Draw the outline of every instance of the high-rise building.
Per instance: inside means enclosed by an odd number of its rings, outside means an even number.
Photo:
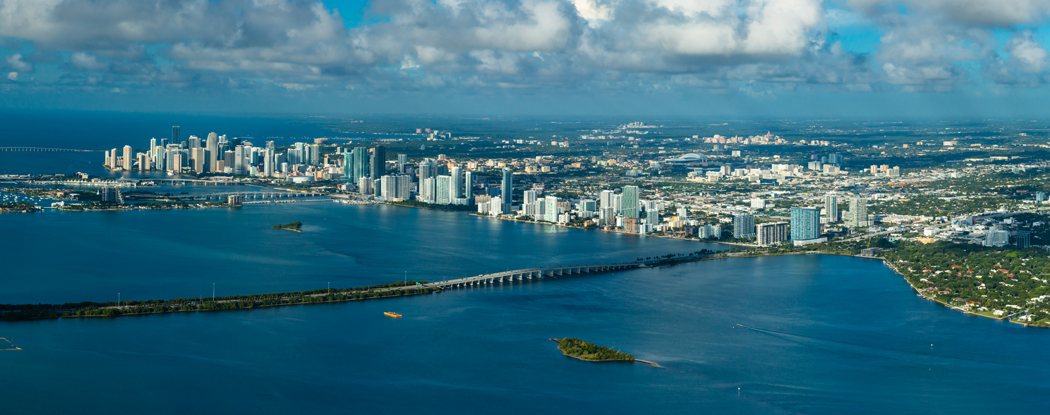
[[[513,176],[511,170],[508,168],[503,168],[502,172],[501,195],[503,206],[503,213],[510,213],[513,197],[512,193],[513,185]]]
[[[436,178],[425,178],[420,181],[419,198],[422,201],[426,203],[436,203]]]
[[[436,177],[436,202],[434,203],[445,205],[452,203],[451,194],[452,181],[451,176],[441,175]]]
[[[367,148],[363,147],[357,147],[353,149],[353,170],[354,168],[353,179],[354,183],[359,183],[362,178],[368,177],[369,173],[369,152]]]
[[[1009,232],[1004,230],[990,230],[986,233],[986,237],[984,242],[984,246],[993,247],[1000,247],[1004,246],[1008,244],[1009,238]]]
[[[377,192],[377,196],[384,200],[389,201],[394,201],[396,198],[397,188],[396,177],[389,175],[385,175],[381,177],[381,184],[380,188],[381,190]]]
[[[275,147],[273,141],[269,141],[265,150],[264,163],[264,177],[273,177],[274,173],[274,167],[276,163]]]
[[[1022,249],[1031,247],[1031,231],[1016,231],[1016,245]]]
[[[386,165],[386,161],[385,146],[379,145],[372,150],[370,165],[370,176],[373,180],[385,175]]]
[[[170,144],[176,144],[181,146],[180,127],[178,126],[173,126],[172,129],[172,134]]]
[[[756,229],[753,215],[744,213],[733,215],[733,236],[736,238],[749,239],[755,237]]]
[[[319,144],[310,144],[306,146],[309,151],[308,164],[315,166],[320,165],[321,151]]]
[[[863,196],[858,196],[849,198],[849,211],[846,215],[847,219],[847,226],[852,227],[865,227],[870,226],[866,209],[867,205],[867,198]]]
[[[602,209],[608,208],[612,208],[613,198],[615,196],[615,192],[608,190],[602,190],[599,195],[599,207]]]
[[[182,167],[185,162],[183,158],[183,154],[177,150],[172,150],[172,154],[171,158],[172,162],[171,169],[172,172],[177,175],[182,172]]]
[[[796,241],[810,240],[819,238],[821,233],[820,214],[820,209],[814,207],[810,208],[792,207],[790,211],[791,221],[791,240]]]
[[[204,173],[205,169],[206,149],[198,146],[190,149],[190,156],[193,167],[194,172],[198,174]]]
[[[474,181],[473,172],[467,171],[464,176],[465,177],[464,186],[464,196],[467,200],[468,205],[472,203],[473,199],[473,187]]]
[[[825,205],[824,211],[827,222],[830,223],[838,222],[839,218],[838,201],[837,196],[831,195],[826,195],[824,199]]]
[[[122,193],[120,189],[116,187],[105,187],[101,188],[99,192],[101,197],[101,202],[106,203],[123,204],[124,202],[122,197]]]
[[[400,174],[396,176],[396,189],[395,198],[399,200],[407,200],[411,197],[412,189],[411,185],[412,183],[411,177],[407,175]]]
[[[552,196],[548,196],[544,198],[544,205],[545,203],[544,212],[545,215],[544,220],[550,222],[557,222],[558,216],[560,212],[558,207],[559,201],[557,197]]]
[[[107,161],[109,168],[115,170],[117,167],[117,149],[113,148],[110,152],[107,153]]]
[[[398,169],[399,173],[404,174],[406,173],[406,168],[408,157],[407,159],[407,154],[398,154],[397,157]]]
[[[537,195],[535,190],[525,190],[523,193],[523,204],[536,204]]]
[[[432,178],[436,177],[436,162],[432,159],[426,159],[419,164],[417,171],[417,179],[421,184],[424,180],[428,178]]]
[[[579,208],[581,212],[592,213],[597,212],[597,204],[595,200],[591,199],[582,199],[579,204]]]
[[[789,224],[785,222],[779,222],[775,223],[764,223],[756,225],[756,235],[758,245],[766,246],[776,244],[788,240],[788,234]]]
[[[244,175],[244,146],[239,145],[235,147],[234,154],[234,161],[233,168],[234,168],[233,175]]]
[[[217,161],[219,157],[218,138],[217,134],[214,132],[210,132],[207,137],[205,148],[206,148],[207,166],[207,171],[212,172],[217,172]]]
[[[367,195],[372,193],[372,181],[367,177],[361,177],[358,181],[358,190],[359,194],[363,195]]]
[[[233,173],[234,169],[233,164],[235,160],[235,152],[232,150],[226,150],[224,154],[223,161],[223,173]]]
[[[623,217],[626,219],[640,219],[638,192],[638,186],[624,186],[622,194],[622,207]]]
[[[132,167],[133,159],[134,161],[134,156],[132,153],[132,148],[130,145],[126,145],[123,147],[122,158],[122,162],[123,166],[122,166],[125,171],[130,171]]]
[[[462,185],[462,167],[458,166],[453,166],[450,170],[451,181],[452,179],[450,190],[450,198],[454,200],[463,196],[461,191]]]

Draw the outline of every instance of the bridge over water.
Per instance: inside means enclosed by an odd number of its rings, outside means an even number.
[[[647,267],[646,263],[638,262],[622,263],[543,267],[507,271],[464,278],[429,283],[422,286],[426,287],[443,288],[443,289],[517,281],[532,279],[550,278],[573,275],[610,272]]]
[[[68,149],[58,148],[36,147],[0,147],[0,152],[98,152],[101,150]]]
[[[175,199],[181,201],[196,201],[219,200],[226,200],[228,196],[237,195],[243,197],[245,201],[256,200],[272,200],[289,199],[322,196],[327,196],[327,194],[310,192],[291,192],[282,191],[278,192],[231,192],[209,193],[170,196],[169,199]]]

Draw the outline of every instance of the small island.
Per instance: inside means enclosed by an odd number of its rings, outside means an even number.
[[[560,344],[558,348],[566,356],[582,360],[594,362],[632,362],[636,360],[633,355],[621,352],[607,347],[601,346],[575,338],[564,338],[560,339],[550,339]]]
[[[280,229],[289,230],[297,232],[302,232],[301,227],[302,223],[298,221],[292,223],[275,225],[272,227],[275,229]]]

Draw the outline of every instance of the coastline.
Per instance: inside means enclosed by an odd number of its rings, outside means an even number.
[[[1018,322],[1009,319],[1021,313],[1021,312],[1005,315],[1001,317],[990,316],[976,313],[957,307],[924,295],[909,281],[905,275],[899,271],[895,265],[890,263],[887,258],[872,257],[869,259],[879,259],[889,268],[895,273],[902,277],[909,286],[916,292],[917,296],[950,309],[961,312],[966,315],[970,315],[1000,321],[1006,320],[1011,323],[1021,325],[1026,327],[1047,328],[1047,327]]]

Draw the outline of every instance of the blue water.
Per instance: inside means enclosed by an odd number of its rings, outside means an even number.
[[[1050,344],[1050,332],[960,314],[916,297],[904,281],[877,261],[827,256],[794,256],[711,261],[671,267],[472,288],[413,298],[229,312],[83,320],[0,323],[0,334],[25,350],[0,352],[0,388],[4,413],[302,413],[310,411],[384,413],[952,413],[1044,413],[1048,408],[1050,365],[1042,355]],[[498,221],[459,214],[377,206],[302,204],[224,210],[0,215],[0,234],[17,236],[0,241],[5,263],[0,302],[88,299],[137,298],[205,294],[216,281],[220,294],[312,288],[386,282],[404,275],[448,277],[533,265],[631,259],[640,255],[695,251],[704,244]],[[620,349],[665,366],[586,363],[563,357],[548,337],[575,336]],[[302,234],[267,229],[271,224],[296,220],[306,223]],[[405,315],[396,321],[381,315],[389,309]]]

